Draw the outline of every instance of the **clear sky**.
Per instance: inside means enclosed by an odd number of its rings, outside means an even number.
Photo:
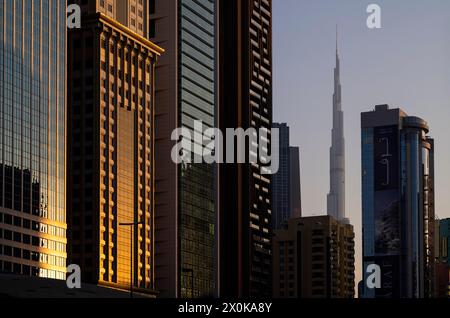
[[[357,282],[361,277],[361,193],[360,112],[372,110],[376,104],[388,104],[393,108],[401,107],[410,115],[418,116],[428,121],[431,129],[430,133],[436,140],[436,214],[441,218],[450,217],[450,0],[273,0],[274,102],[274,121],[287,122],[291,129],[291,144],[300,147],[303,212],[304,216],[326,214],[326,195],[329,189],[329,149],[331,142],[333,75],[335,60],[335,25],[339,24],[339,47],[341,62],[341,76],[344,113],[345,117],[347,214],[355,228],[356,236],[356,266]],[[377,3],[381,8],[382,29],[369,30],[366,25],[367,16],[366,9],[370,3]]]

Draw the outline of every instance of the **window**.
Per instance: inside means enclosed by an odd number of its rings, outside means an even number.
[[[21,233],[17,232],[14,232],[14,241],[20,243],[21,243]]]
[[[22,254],[21,249],[18,248],[14,248],[14,257],[17,258],[22,258]]]
[[[12,240],[12,232],[8,230],[4,230],[4,239],[8,240]]]
[[[31,252],[31,257],[32,261],[39,261],[39,253],[35,252]]]
[[[5,214],[4,217],[4,223],[7,224],[12,225],[12,216],[8,214]]]
[[[11,246],[4,246],[3,253],[4,255],[8,256],[12,256],[12,250]]]
[[[31,241],[31,237],[29,235],[23,234],[23,243],[28,245],[28,243],[29,245]]]
[[[30,256],[30,252],[29,250],[25,250],[24,248],[23,253],[23,254],[22,258],[26,260],[30,260],[31,254]]]

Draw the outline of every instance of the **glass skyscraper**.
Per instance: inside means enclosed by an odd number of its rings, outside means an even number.
[[[417,117],[411,117],[399,109],[391,109],[386,105],[380,105],[372,112],[362,113],[362,187],[363,263],[364,283],[368,277],[367,268],[373,264],[380,266],[382,287],[378,289],[371,289],[365,286],[364,296],[370,298],[425,298],[433,296],[434,282],[434,140],[428,137],[429,127],[425,121]]]
[[[273,123],[273,129],[279,129],[279,160],[280,164],[278,172],[273,177],[273,184],[272,199],[273,205],[272,228],[274,229],[281,229],[288,224],[287,223],[290,218],[292,213],[290,203],[291,203],[290,178],[290,151],[289,142],[290,144],[289,128],[286,123]]]
[[[301,198],[300,175],[300,170],[299,147],[290,147],[290,127],[285,123],[273,123],[273,128],[279,130],[279,168],[277,173],[273,175],[272,186],[272,202],[273,206],[272,223],[273,230],[277,230],[284,229],[288,224],[289,219],[301,217]]]
[[[181,268],[180,283],[182,297],[214,296],[216,291],[216,239],[215,172],[216,164],[198,163],[179,166],[179,227],[180,264]],[[179,106],[179,126],[187,128],[194,132],[194,120],[202,120],[205,129],[214,128],[215,118],[215,103],[216,99],[215,88],[215,64],[216,60],[215,45],[215,1],[207,0],[194,1],[190,0],[180,0],[179,5],[179,66],[180,95]],[[202,156],[203,149],[194,155]]]
[[[155,158],[156,250],[156,287],[160,292],[162,297],[181,297],[188,298],[213,296],[217,295],[217,257],[216,238],[217,231],[216,184],[216,164],[194,163],[176,165],[171,158],[171,150],[175,143],[171,139],[172,132],[177,128],[184,128],[194,132],[194,121],[203,121],[203,131],[195,130],[200,134],[206,129],[215,127],[216,117],[216,0],[155,0],[152,5],[150,25],[152,40],[166,49],[157,68],[156,90],[155,133]],[[194,147],[192,155],[198,156],[202,154]],[[192,153],[187,148],[182,151]]]
[[[6,272],[50,278],[66,279],[66,230],[65,191],[65,153],[66,45],[66,0],[2,0],[0,4],[0,269]]]

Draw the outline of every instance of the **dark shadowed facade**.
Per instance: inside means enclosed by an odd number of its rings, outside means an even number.
[[[270,297],[272,286],[271,222],[272,216],[272,176],[261,174],[261,167],[257,164],[225,164],[220,166],[219,178],[220,192],[219,206],[220,206],[219,242],[220,258],[219,267],[220,279],[220,296],[225,297],[229,296],[240,297]],[[218,122],[222,132],[227,128],[264,128],[271,130],[272,123],[272,1],[268,0],[245,1],[227,0],[220,2],[219,8],[220,18],[220,67],[219,71],[220,101]]]

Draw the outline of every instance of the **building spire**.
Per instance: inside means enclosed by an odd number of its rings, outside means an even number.
[[[332,144],[330,150],[330,191],[327,198],[327,213],[340,221],[345,220],[345,150],[344,127],[344,114],[342,110],[340,71],[340,63],[338,51],[338,27],[336,24],[336,65],[334,71],[334,83],[333,106],[333,117],[332,140]]]
[[[336,23],[336,55],[338,55],[338,26]]]

